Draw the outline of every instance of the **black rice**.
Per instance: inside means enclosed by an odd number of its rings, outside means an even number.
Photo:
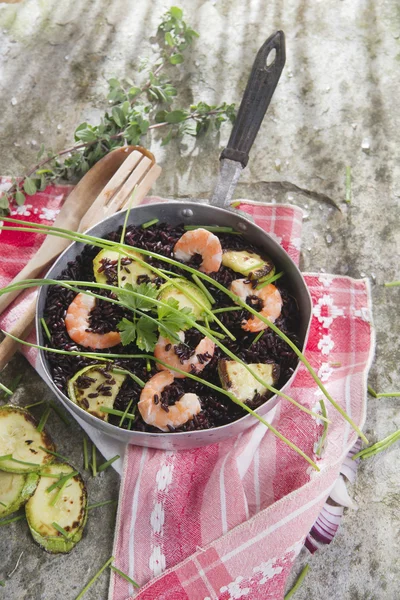
[[[223,324],[235,335],[236,341],[225,338],[222,342],[245,363],[277,363],[281,369],[277,388],[282,386],[290,377],[297,364],[297,356],[283,340],[270,329],[266,329],[258,341],[254,343],[257,334],[244,331],[241,326],[243,321],[252,316],[245,308],[234,311],[224,312],[218,315]],[[173,384],[165,388],[153,401],[166,411],[184,394],[190,392],[199,395],[202,411],[179,429],[168,427],[170,431],[188,431],[217,427],[238,419],[247,413],[223,394],[189,378],[176,378]],[[47,294],[44,316],[51,334],[51,346],[60,349],[84,351],[90,350],[74,343],[67,334],[64,321],[67,308],[77,294],[60,286],[49,286]],[[145,229],[131,225],[126,228],[125,243],[173,258],[174,245],[184,232],[183,226],[174,227],[164,223]],[[203,379],[218,386],[222,385],[218,373],[218,360],[226,356],[217,346],[212,357],[207,353],[196,354],[196,348],[203,336],[194,328],[186,331],[184,343],[174,345],[174,351],[182,363],[195,355],[199,364],[207,363],[200,375]],[[115,409],[124,411],[129,407],[129,414],[135,413],[135,420],[125,419],[121,427],[139,431],[160,432],[157,428],[147,425],[143,420],[137,407],[142,388],[128,376],[121,387],[114,404]],[[147,372],[146,359],[121,358],[101,365],[99,369],[107,381],[100,385],[90,397],[100,394],[111,396],[111,386],[115,381],[110,370],[114,366],[127,370],[146,382],[158,371],[155,364],[151,362],[151,371]],[[68,379],[88,364],[99,364],[97,360],[80,357],[47,353],[47,357],[55,384],[67,395]],[[89,330],[98,333],[104,333],[116,330],[118,322],[124,317],[131,318],[131,312],[104,300],[98,300],[90,316]],[[283,309],[276,324],[293,342],[298,343],[297,332],[299,313],[296,300],[290,294],[289,282],[283,277],[275,283],[280,291],[283,301]],[[67,266],[59,279],[89,281],[94,281],[92,261],[99,251],[96,247],[85,245],[81,254]],[[220,233],[222,249],[260,251],[239,235]],[[210,275],[214,280],[228,288],[233,280],[243,276],[222,265],[218,272]],[[108,283],[115,285],[117,280],[117,261],[102,260],[102,268]],[[233,306],[229,297],[213,286],[207,286],[216,301],[213,308]],[[155,258],[149,258],[147,262],[158,268],[165,268],[183,277],[189,277],[186,271],[177,266],[168,264]],[[105,358],[108,352],[123,354],[141,354],[133,342],[127,346],[119,345],[104,351]],[[89,388],[95,379],[87,375],[81,375],[77,382],[80,388]],[[263,396],[257,395],[247,403],[252,409],[256,408],[268,398],[268,394]],[[255,294],[248,297],[247,303],[258,311],[261,307],[259,299]],[[122,228],[108,235],[107,239],[119,241]],[[197,269],[201,261],[200,255],[195,255],[189,264]],[[118,426],[121,418],[114,415],[109,415],[109,422]],[[123,268],[131,262],[129,258],[121,258]],[[138,283],[149,282],[148,275],[143,275]],[[109,292],[100,289],[99,295],[110,296]],[[172,344],[167,344],[166,351],[170,350]],[[198,373],[194,365],[191,372]],[[160,285],[163,280],[155,280]]]

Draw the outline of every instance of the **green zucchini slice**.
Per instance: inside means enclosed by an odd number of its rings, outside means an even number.
[[[236,396],[240,401],[244,402],[251,401],[257,393],[262,396],[266,394],[267,388],[254,378],[243,365],[235,361],[230,361],[223,359],[218,362],[218,369],[222,387]],[[272,363],[263,364],[261,363],[257,363],[248,365],[264,381],[272,387],[279,379],[279,365]]]
[[[22,505],[26,503],[35,490],[40,476],[36,473],[19,474],[0,471],[0,518],[4,517],[18,510]]]
[[[222,260],[223,265],[230,268],[234,271],[244,275],[251,279],[258,279],[267,275],[274,275],[275,269],[274,265],[269,258],[263,258],[254,252],[244,251],[229,250],[223,253]]]
[[[48,493],[47,489],[62,477],[75,471],[68,463],[55,463],[42,468],[42,475],[34,493],[28,501],[25,507],[26,516],[29,528],[33,538],[42,548],[51,553],[68,553],[80,540],[82,536],[87,517],[87,491],[82,477],[78,474],[66,481],[62,487],[57,487]],[[67,538],[53,526],[53,522],[64,529],[67,534]],[[54,474],[54,478],[48,476]]]
[[[69,381],[68,386],[68,391],[70,399],[79,406],[96,417],[104,421],[108,421],[108,413],[102,412],[99,408],[103,406],[109,408],[113,408],[114,402],[127,375],[116,372],[114,370],[106,371],[103,365],[90,365],[77,372]]]
[[[42,466],[54,460],[53,456],[40,448],[41,447],[53,452],[56,450],[55,446],[45,430],[38,432],[37,427],[38,424],[29,412],[19,407],[9,405],[0,406],[0,470],[15,473],[25,473],[39,471]],[[13,460],[4,460],[4,457],[11,455]]]
[[[117,269],[119,253],[108,249],[103,249],[97,254],[93,260],[93,269],[95,278],[98,283],[107,283],[113,285],[117,285]],[[120,276],[118,286],[123,287],[127,284],[135,285],[139,276],[146,276],[152,281],[156,277],[152,271],[135,261],[135,257],[144,260],[143,256],[136,252],[132,251],[129,257],[121,256]]]
[[[171,298],[175,299],[179,304],[179,309],[186,307],[190,308],[193,313],[196,320],[200,320],[203,318],[204,308],[211,309],[211,304],[203,292],[194,284],[183,278],[177,278],[173,281],[177,283],[195,299],[193,300],[184,294],[184,292],[174,286],[173,282],[168,282],[161,286],[159,291],[158,300],[166,302]]]

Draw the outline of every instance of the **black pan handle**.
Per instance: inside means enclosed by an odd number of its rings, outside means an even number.
[[[249,152],[256,137],[282,72],[286,60],[285,47],[285,37],[283,31],[278,31],[269,37],[257,53],[232,132],[227,146],[221,154],[220,159],[226,158],[241,163],[244,168],[247,164],[249,159]],[[275,58],[269,55],[275,51]],[[268,60],[269,56],[272,62]]]

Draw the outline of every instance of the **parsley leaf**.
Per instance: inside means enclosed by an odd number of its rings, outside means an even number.
[[[172,308],[164,306],[158,307],[158,314],[159,322],[171,331],[171,333],[176,335],[178,332],[187,329],[189,326],[185,318],[188,316],[195,318],[193,313],[189,307],[180,307],[178,301],[173,298],[169,298],[166,303]],[[172,341],[176,341],[176,336],[174,339],[166,334],[165,330],[162,326],[159,330],[161,334]],[[179,311],[179,313],[172,312],[171,308]]]
[[[144,316],[142,316],[137,322],[136,330],[137,334],[136,343],[139,349],[146,352],[150,352],[154,351],[155,346],[157,342],[157,325]]]
[[[122,289],[118,294],[120,300],[131,309],[138,309],[146,311],[155,307],[154,303],[144,298],[138,298],[128,293],[124,290],[132,291],[147,297],[150,299],[156,299],[158,295],[158,291],[155,285],[150,283],[134,284],[126,284],[123,291]]]
[[[136,336],[136,332],[137,328],[135,323],[125,318],[123,318],[118,324],[118,329],[121,333],[121,341],[124,346],[128,345],[135,340]]]

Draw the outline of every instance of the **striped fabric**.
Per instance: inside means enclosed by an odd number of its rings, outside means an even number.
[[[275,409],[274,426],[317,462],[320,469],[318,474],[300,457],[259,424],[234,439],[200,449],[177,452],[166,452],[129,446],[125,454],[114,548],[115,565],[136,580],[142,586],[138,591],[114,573],[111,577],[110,600],[146,599],[151,600],[232,600],[242,598],[250,600],[278,600],[283,598],[286,579],[293,563],[338,476],[343,459],[356,440],[356,435],[332,407],[328,405],[328,414],[331,421],[326,449],[321,459],[315,457],[314,451],[323,425],[283,400]],[[367,376],[374,348],[374,339],[368,281],[322,274],[307,274],[306,279],[313,301],[313,317],[306,355],[332,395],[361,427],[365,421]],[[238,208],[251,214],[255,222],[276,238],[295,261],[299,260],[302,213],[297,207],[243,201]],[[0,272],[0,285],[4,286],[23,266],[40,244],[40,236],[0,232],[0,253],[5,259]],[[30,199],[28,204],[13,211],[22,218],[51,224],[69,188],[52,187]],[[306,370],[301,368],[287,393],[310,409],[318,410],[321,393]],[[19,299],[0,321],[0,325],[7,329],[24,309],[24,300]],[[94,441],[106,457],[116,454],[113,443],[98,436]],[[26,356],[35,366],[37,353],[31,349]]]

